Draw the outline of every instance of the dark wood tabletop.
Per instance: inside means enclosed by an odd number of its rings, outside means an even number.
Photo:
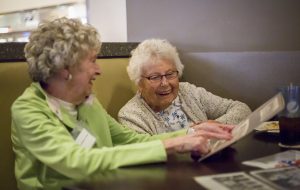
[[[113,171],[104,173],[88,181],[77,183],[63,189],[70,190],[94,190],[102,189],[117,190],[121,189],[140,190],[162,190],[173,189],[171,190],[204,189],[192,179],[196,176],[198,176],[243,171],[248,172],[252,170],[256,170],[259,169],[241,164],[242,161],[254,159],[287,150],[278,146],[279,138],[278,134],[264,133],[257,133],[253,132],[248,135],[234,144],[227,148],[201,162],[194,162],[189,155],[178,155],[168,158],[167,163],[150,164],[146,165],[123,168]]]

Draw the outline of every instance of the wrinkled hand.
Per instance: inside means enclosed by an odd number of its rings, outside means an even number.
[[[235,126],[234,125],[230,125],[222,124],[219,122],[211,120],[209,120],[205,122],[197,123],[193,126],[192,126],[194,133],[196,133],[200,135],[209,139],[223,139],[228,140],[232,139],[232,133],[231,135],[232,130]],[[194,161],[198,161],[204,153],[197,151],[191,151],[191,157]],[[208,142],[209,152],[210,150],[210,145]]]
[[[185,135],[186,136],[177,137],[169,139],[163,141],[163,143],[167,152],[167,154],[180,153],[189,153],[187,152],[199,153],[199,155],[201,155],[209,153],[210,149],[209,143],[209,139],[223,139],[228,140],[232,139],[232,133],[231,135],[232,129],[236,126],[232,125],[222,124],[218,122],[209,120],[209,121],[198,123],[193,126],[192,126],[194,130],[194,133]]]
[[[173,138],[164,140],[163,143],[165,147],[167,154],[180,153],[185,153],[189,152],[194,151],[200,152],[202,154],[206,154],[209,152],[208,139],[200,134],[196,133],[192,134],[189,134],[184,136],[178,137]]]
[[[207,138],[222,139],[229,140],[232,138],[232,134],[231,133],[233,129],[235,126],[233,125],[223,124],[216,121],[209,120],[207,121],[195,124],[196,125],[192,126],[194,128],[195,132],[202,136]]]

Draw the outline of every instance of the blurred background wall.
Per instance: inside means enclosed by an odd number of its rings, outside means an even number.
[[[166,38],[178,48],[182,61],[185,66],[183,80],[191,82],[221,96],[244,101],[254,109],[276,93],[276,89],[280,86],[292,83],[300,85],[300,1],[296,0],[184,0],[127,0],[127,25],[128,41],[141,41],[147,38]]]

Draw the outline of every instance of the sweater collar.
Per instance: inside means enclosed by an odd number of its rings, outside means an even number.
[[[84,119],[84,115],[82,111],[81,110],[92,105],[95,97],[92,93],[81,105],[74,107],[75,108],[77,112],[76,116],[75,117],[73,113],[69,108],[71,107],[65,105],[71,104],[64,101],[54,97],[50,95],[43,89],[39,83],[33,83],[33,87],[34,86],[39,89],[39,91],[43,94],[48,105],[50,109],[59,119],[59,120],[67,126],[71,128],[75,128],[77,126],[78,120],[79,119]]]

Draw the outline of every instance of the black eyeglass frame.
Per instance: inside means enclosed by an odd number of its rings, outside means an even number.
[[[177,77],[178,77],[179,72],[177,71],[172,71],[163,75],[157,75],[147,76],[143,76],[141,77],[145,78],[151,82],[155,83],[157,82],[161,82],[164,76],[166,79],[167,80],[171,80],[176,78]]]

